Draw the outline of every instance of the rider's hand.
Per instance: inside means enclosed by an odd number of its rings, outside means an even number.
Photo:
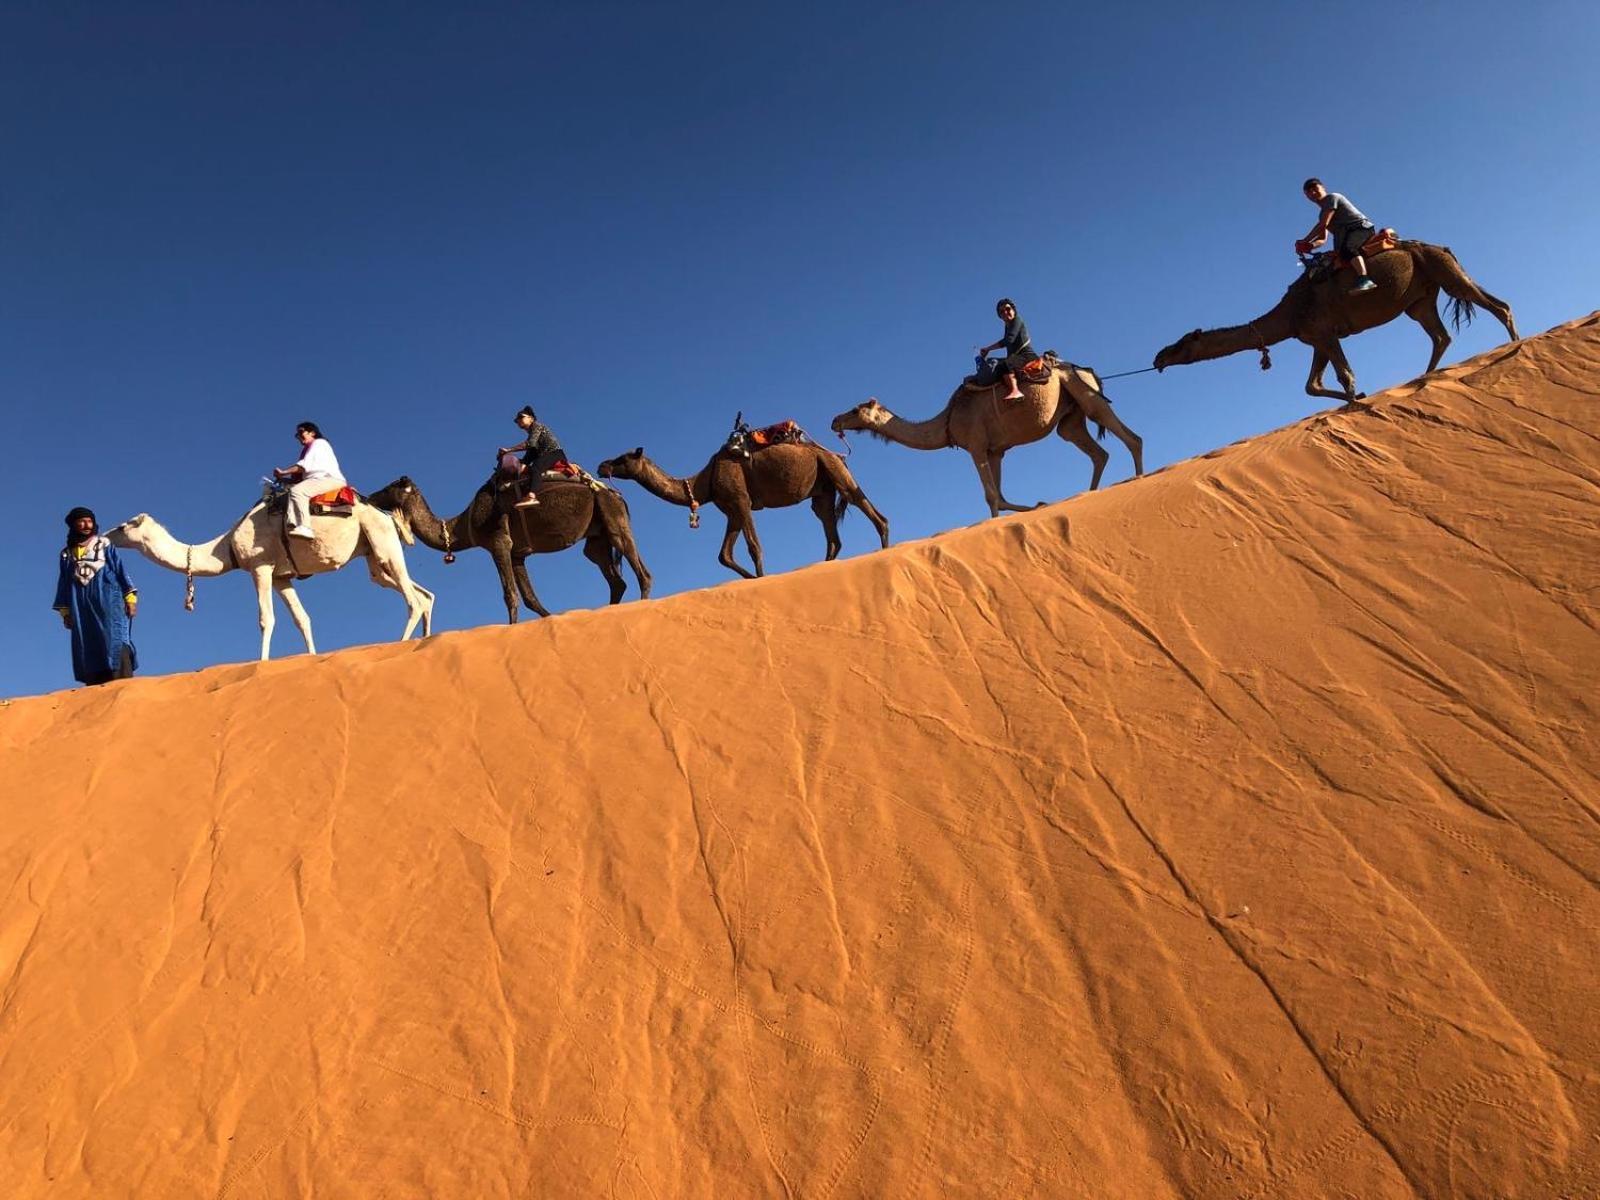
[[[127,617],[132,618],[136,616],[137,604],[136,598],[125,601],[125,609]]]
[[[73,622],[70,614],[64,612],[60,614],[62,622],[64,628],[69,631],[73,629]]]
[[[1298,254],[1306,254],[1310,252],[1312,248],[1311,243],[1305,239],[1298,239],[1295,244],[1295,249]]]

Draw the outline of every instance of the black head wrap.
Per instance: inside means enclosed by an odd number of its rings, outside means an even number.
[[[529,405],[525,405],[516,413],[517,417],[527,416],[531,419],[536,421],[537,417],[533,408]]]
[[[65,523],[70,527],[83,517],[87,517],[94,521],[98,528],[98,522],[92,510],[82,506],[76,506],[66,514]]]

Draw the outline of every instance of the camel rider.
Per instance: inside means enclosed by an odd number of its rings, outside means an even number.
[[[315,423],[307,421],[296,425],[295,435],[302,448],[297,463],[287,468],[274,468],[274,477],[287,486],[288,496],[286,522],[289,536],[312,539],[316,536],[310,524],[310,504],[314,497],[343,488],[346,482],[332,448]]]
[[[1318,222],[1307,236],[1296,243],[1296,252],[1303,255],[1322,243],[1331,229],[1334,241],[1334,249],[1339,261],[1349,261],[1357,274],[1357,282],[1352,290],[1358,292],[1373,290],[1377,285],[1368,275],[1361,248],[1375,233],[1375,225],[1342,194],[1328,192],[1320,180],[1314,177],[1304,181],[1303,190],[1308,199],[1319,206],[1321,212]]]
[[[1004,323],[1002,339],[980,349],[980,354],[985,355],[992,350],[1004,348],[1006,352],[1004,359],[998,364],[999,373],[1008,385],[1009,390],[1004,400],[1016,400],[1023,397],[1017,383],[1016,374],[1024,364],[1038,356],[1032,350],[1030,336],[1026,325],[1021,319],[1013,302],[1007,298],[1003,298],[996,304],[996,311]]]
[[[504,455],[522,452],[523,477],[529,489],[528,494],[517,502],[515,507],[532,507],[540,504],[532,489],[539,476],[559,463],[567,461],[565,452],[549,428],[540,422],[531,406],[525,406],[516,413],[515,422],[525,432],[525,440],[513,446],[500,448],[498,454]]]

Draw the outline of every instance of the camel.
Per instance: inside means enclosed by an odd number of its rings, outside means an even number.
[[[857,506],[878,531],[884,549],[889,545],[888,522],[866,496],[838,454],[809,442],[790,442],[755,450],[747,460],[720,451],[693,477],[671,477],[648,458],[641,447],[600,464],[601,477],[632,479],[661,499],[691,509],[691,525],[698,524],[698,507],[712,503],[728,520],[717,561],[746,579],[764,575],[763,554],[752,516],[754,510],[793,506],[808,498],[826,536],[826,559],[831,562],[842,549],[837,526],[850,505]],[[734,559],[735,540],[742,534],[755,569],[753,574]]]
[[[465,511],[447,520],[436,515],[416,485],[404,475],[368,498],[395,518],[403,537],[413,535],[429,547],[445,552],[445,562],[453,562],[455,550],[476,546],[491,552],[499,575],[509,623],[518,622],[518,594],[530,610],[541,616],[551,615],[534,591],[525,566],[527,555],[562,551],[582,539],[584,555],[600,568],[610,588],[610,604],[618,604],[627,588],[617,563],[625,556],[637,578],[642,598],[649,598],[652,578],[638,552],[625,499],[612,489],[596,490],[577,482],[542,486],[536,508],[511,508],[508,527],[500,524],[491,483],[483,486]]]
[[[359,556],[365,556],[373,582],[400,592],[406,601],[408,617],[401,640],[409,639],[420,620],[425,637],[430,633],[435,595],[412,580],[405,563],[400,535],[391,516],[364,502],[358,502],[351,516],[313,515],[314,539],[287,538],[282,511],[268,512],[263,498],[228,531],[203,543],[183,544],[151,516],[142,513],[106,532],[117,547],[134,549],[158,565],[186,574],[186,607],[193,608],[193,578],[220,575],[236,569],[250,571],[256,586],[261,634],[261,661],[269,658],[274,619],[270,592],[276,591],[299,629],[308,653],[316,653],[310,619],[294,588],[295,579],[337,570]]]
[[[1353,271],[1344,267],[1313,283],[1302,274],[1270,311],[1243,326],[1194,331],[1156,353],[1154,365],[1157,370],[1253,350],[1261,352],[1263,371],[1272,365],[1266,348],[1292,337],[1313,347],[1312,365],[1305,389],[1307,395],[1352,401],[1364,398],[1356,392],[1355,377],[1341,347],[1341,338],[1383,325],[1405,314],[1421,325],[1433,342],[1427,373],[1436,369],[1451,341],[1436,306],[1441,289],[1450,297],[1454,327],[1472,319],[1475,305],[1484,307],[1500,321],[1513,341],[1519,337],[1509,305],[1483,290],[1467,274],[1449,249],[1417,241],[1401,241],[1396,249],[1367,257],[1367,266],[1377,289],[1362,293],[1352,293]],[[1324,370],[1331,361],[1344,390],[1336,392],[1323,386]]]
[[[1003,511],[1025,511],[1040,505],[1019,506],[1005,499],[1001,490],[1001,461],[1007,450],[1040,440],[1052,432],[1083,450],[1094,466],[1089,490],[1097,490],[1109,456],[1088,432],[1088,419],[1099,425],[1102,439],[1108,429],[1129,449],[1137,476],[1143,476],[1142,440],[1114,414],[1093,370],[1061,363],[1053,368],[1045,381],[1036,382],[1017,376],[1024,398],[1011,402],[1001,399],[999,384],[985,389],[962,384],[936,416],[915,422],[898,417],[874,398],[832,419],[834,432],[865,431],[878,438],[923,451],[961,446],[973,458],[992,517]]]

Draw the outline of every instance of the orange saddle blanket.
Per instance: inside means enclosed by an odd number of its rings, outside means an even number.
[[[315,515],[349,515],[357,502],[357,495],[352,487],[346,485],[338,489],[314,496],[311,500],[311,512]]]

